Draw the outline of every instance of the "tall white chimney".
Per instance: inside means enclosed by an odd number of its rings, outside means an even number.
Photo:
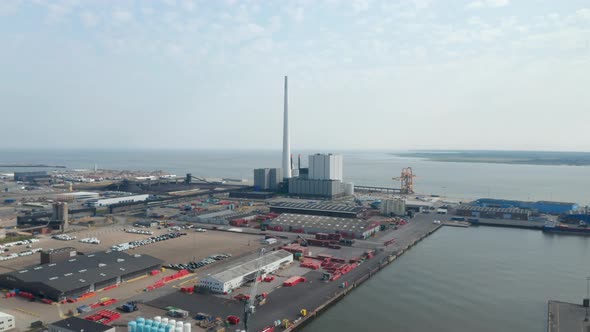
[[[283,157],[282,163],[283,175],[284,179],[288,179],[291,178],[291,165],[290,160],[291,156],[290,149],[289,128],[288,117],[288,78],[289,77],[285,76],[284,85],[284,117],[283,140]]]

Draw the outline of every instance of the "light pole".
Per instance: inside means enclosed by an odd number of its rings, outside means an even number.
[[[590,276],[587,276],[587,294],[586,301],[590,301]],[[588,305],[586,305],[585,308],[585,317],[584,321],[586,321],[587,322],[589,320],[588,315]]]

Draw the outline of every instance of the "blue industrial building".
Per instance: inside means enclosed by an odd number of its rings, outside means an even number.
[[[590,224],[590,215],[588,214],[568,214],[564,216],[563,217],[562,221],[566,223],[573,223],[578,224],[579,222],[583,222],[587,224]]]
[[[485,198],[482,198],[472,202],[472,205],[484,207],[511,208],[527,209],[533,211],[546,214],[562,214],[577,210],[579,207],[577,203],[559,202],[544,201],[530,202],[513,200],[509,200]]]

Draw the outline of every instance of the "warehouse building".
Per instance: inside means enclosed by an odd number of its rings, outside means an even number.
[[[272,192],[256,191],[233,191],[229,193],[229,198],[247,199],[254,200],[264,200],[272,198],[276,195]]]
[[[485,198],[481,198],[471,203],[473,205],[484,207],[507,208],[529,209],[535,212],[547,214],[561,214],[568,213],[571,211],[575,211],[579,209],[579,205],[576,203],[564,202],[542,201],[531,202],[525,201],[509,200]]]
[[[364,208],[357,206],[351,206],[342,204],[324,203],[308,203],[286,202],[275,202],[270,205],[270,211],[277,213],[290,213],[297,214],[316,215],[346,218],[357,218],[364,212]]]
[[[121,252],[112,252],[108,251],[73,257],[65,261],[41,265],[33,265],[20,270],[7,273],[0,275],[0,287],[11,289],[18,289],[32,293],[43,298],[48,298],[55,301],[60,301],[68,297],[74,297],[141,276],[161,267],[162,261],[149,255],[131,255]]]
[[[51,332],[115,332],[116,328],[115,327],[102,324],[89,320],[76,317],[70,317],[65,319],[52,323],[48,325],[48,331]]]
[[[57,195],[57,199],[61,201],[70,201],[94,199],[99,199],[99,194],[95,192],[72,192],[68,193],[64,193]]]
[[[144,194],[142,195],[126,196],[120,197],[89,200],[86,202],[87,206],[92,207],[100,207],[113,205],[117,204],[126,203],[140,202],[145,201],[149,199],[149,194]]]
[[[12,330],[16,327],[15,318],[15,317],[9,314],[2,312],[0,312],[0,332],[8,331]]]
[[[266,254],[261,257],[242,263],[214,274],[211,274],[199,280],[199,286],[208,289],[213,292],[220,293],[227,293],[241,286],[246,283],[254,280],[259,269],[262,275],[268,274],[277,270],[282,266],[289,264],[293,261],[293,254],[284,250],[278,250]]]
[[[532,211],[523,209],[515,208],[507,208],[485,207],[469,205],[461,205],[456,208],[455,214],[459,216],[471,217],[480,218],[503,219],[520,220],[529,220]]]
[[[15,172],[14,175],[14,181],[20,181],[27,182],[44,179],[48,179],[51,177],[50,176],[47,171],[28,171],[26,172]]]
[[[380,223],[360,219],[340,218],[313,215],[291,214],[285,213],[276,218],[269,220],[263,224],[263,228],[278,231],[313,234],[318,233],[339,234],[344,238],[367,239],[380,230]]]

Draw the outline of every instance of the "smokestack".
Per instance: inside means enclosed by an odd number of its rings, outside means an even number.
[[[285,180],[291,178],[291,174],[290,155],[291,157],[290,148],[289,130],[288,117],[288,78],[289,77],[285,76],[284,81],[284,117],[283,140],[283,158],[282,162],[283,174]]]
[[[298,169],[301,169],[301,154],[299,154],[298,157]]]

